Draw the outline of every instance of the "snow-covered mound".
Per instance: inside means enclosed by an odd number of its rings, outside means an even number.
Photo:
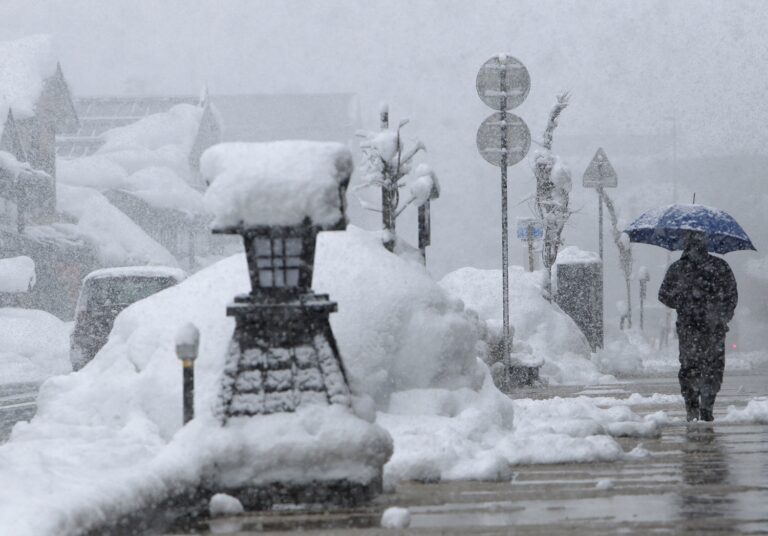
[[[308,217],[316,226],[335,226],[343,217],[342,197],[338,188],[349,181],[353,167],[352,155],[347,147],[339,143],[289,140],[264,143],[222,143],[206,150],[201,159],[201,173],[212,182],[205,196],[206,207],[215,215],[214,227],[272,225],[299,225]]]
[[[559,383],[592,383],[611,380],[600,373],[590,360],[591,351],[585,337],[570,317],[553,304],[543,298],[541,285],[543,272],[526,272],[521,266],[511,266],[509,270],[509,292],[510,322],[514,330],[514,339],[528,344],[533,351],[534,357],[542,358],[544,362],[541,372],[544,377]],[[438,284],[452,296],[462,301],[468,309],[474,310],[491,328],[500,333],[502,324],[501,270],[483,270],[472,268],[462,268],[445,276]]]
[[[177,266],[177,261],[169,251],[154,240],[130,218],[114,206],[100,193],[92,188],[78,187],[57,183],[57,207],[59,211],[75,219],[77,223],[73,224],[62,223],[53,225],[57,231],[87,237],[96,246],[101,266],[117,266],[151,264],[158,265]]]
[[[166,112],[151,115],[129,125],[109,130],[102,135],[106,142],[93,155],[79,158],[57,160],[57,181],[68,185],[92,188],[98,191],[119,190],[128,192],[158,208],[173,209],[190,214],[204,214],[202,194],[191,186],[197,181],[189,165],[189,156],[198,131],[204,109],[188,104],[178,104]]]
[[[36,276],[35,263],[30,257],[24,256],[7,258],[0,258],[0,292],[9,293],[16,293],[25,292],[31,289],[34,285],[36,281]]]
[[[339,311],[331,316],[331,323],[343,358],[352,377],[354,386],[378,400],[385,399],[388,393],[409,389],[429,387],[476,387],[483,379],[476,362],[479,329],[476,318],[466,312],[460,301],[450,298],[428,275],[422,264],[404,259],[385,250],[378,235],[350,226],[345,233],[321,233],[318,238],[313,287],[318,292],[330,294],[330,298],[339,303]]]
[[[56,374],[61,374],[71,371],[71,365],[69,361],[69,334],[72,324],[63,322],[45,311],[13,308],[0,308],[0,383],[27,382],[38,382]]]
[[[207,483],[229,486],[281,479],[302,482],[323,476],[368,482],[391,455],[391,439],[385,430],[357,416],[351,409],[340,405],[308,407],[291,414],[281,414],[243,421],[234,420],[223,430],[213,414],[226,349],[234,327],[233,319],[225,315],[225,308],[235,294],[250,290],[245,257],[239,254],[199,272],[182,283],[130,306],[118,316],[107,344],[87,366],[75,374],[53,378],[43,385],[38,399],[38,413],[31,423],[19,423],[13,430],[11,442],[0,448],[0,480],[13,484],[0,488],[0,525],[15,534],[67,534],[99,522],[106,511],[111,516],[147,506],[180,489]],[[195,420],[182,430],[181,365],[173,349],[178,328],[191,321],[200,329],[200,352],[195,371]]]

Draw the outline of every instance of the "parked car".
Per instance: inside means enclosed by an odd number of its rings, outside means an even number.
[[[153,294],[170,287],[184,280],[186,275],[183,271],[175,268],[156,266],[136,266],[101,269],[89,273],[83,281],[76,308],[74,328],[70,337],[70,359],[74,370],[78,370],[87,364],[106,343],[116,317],[126,307]]]

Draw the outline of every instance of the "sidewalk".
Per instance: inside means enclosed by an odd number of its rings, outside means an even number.
[[[768,395],[768,372],[765,368],[747,373],[728,372],[716,405],[714,426],[701,423],[666,426],[660,438],[621,440],[626,451],[640,444],[652,454],[645,459],[608,463],[517,466],[513,482],[446,482],[434,484],[406,483],[378,499],[375,505],[358,511],[331,514],[283,511],[205,521],[190,529],[196,534],[267,534],[301,530],[306,534],[392,534],[378,526],[382,510],[391,505],[407,507],[413,516],[408,534],[502,534],[581,535],[666,533],[671,534],[768,534],[768,424],[737,424],[718,422],[731,404],[742,408],[752,397]],[[583,388],[561,387],[517,393],[519,398],[581,395],[627,397],[631,392],[677,394],[678,388],[674,374],[663,378],[635,379],[616,385]],[[640,414],[663,410],[675,417],[683,417],[683,404],[632,408]]]

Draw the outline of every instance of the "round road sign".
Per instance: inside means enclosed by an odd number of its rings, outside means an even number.
[[[477,75],[476,86],[479,97],[486,104],[492,108],[498,110],[515,108],[525,100],[530,90],[530,76],[525,66],[518,60],[511,56],[500,54],[491,58],[482,65]]]
[[[493,165],[502,167],[502,156],[506,154],[506,166],[511,166],[521,161],[529,151],[531,140],[530,132],[525,122],[515,114],[496,112],[490,116],[482,123],[477,132],[476,141],[478,149],[483,158]],[[506,143],[502,142],[506,137]]]

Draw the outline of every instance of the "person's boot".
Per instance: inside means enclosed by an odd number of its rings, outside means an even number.
[[[703,407],[700,410],[700,420],[710,422],[714,420],[713,411],[711,408],[707,408]]]
[[[700,419],[700,410],[698,404],[690,403],[686,400],[686,417],[688,422]]]

